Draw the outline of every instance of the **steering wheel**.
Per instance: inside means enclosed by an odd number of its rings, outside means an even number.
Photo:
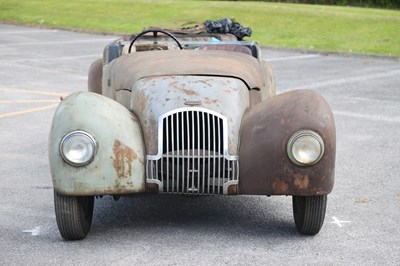
[[[131,42],[129,48],[128,53],[131,53],[131,50],[134,43],[140,38],[146,34],[152,31],[154,38],[157,38],[157,34],[160,33],[162,33],[168,36],[174,40],[177,44],[181,51],[182,50],[183,50],[182,46],[175,36],[170,33],[163,30],[145,30],[137,35]],[[157,44],[156,40],[155,42],[154,40],[154,44]]]

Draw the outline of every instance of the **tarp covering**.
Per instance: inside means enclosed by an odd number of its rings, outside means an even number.
[[[213,21],[209,20],[205,21],[204,24],[208,33],[229,33],[234,35],[239,39],[237,40],[242,40],[245,36],[249,36],[250,37],[252,33],[252,29],[251,28],[243,27],[240,23],[236,22],[234,22],[228,18],[222,18],[224,19],[216,20]]]

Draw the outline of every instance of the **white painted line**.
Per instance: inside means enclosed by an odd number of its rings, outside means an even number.
[[[59,31],[55,29],[51,30],[46,30],[42,29],[44,30],[29,30],[13,31],[0,31],[0,34],[8,35],[9,34],[21,34],[34,33],[51,32],[55,32]]]
[[[40,227],[38,226],[37,225],[34,229],[28,230],[24,230],[21,232],[26,233],[31,233],[32,236],[36,236],[39,235],[40,231]]]
[[[387,72],[371,74],[367,74],[348,78],[342,78],[324,81],[291,88],[289,90],[303,89],[305,88],[310,89],[314,89],[329,86],[336,86],[351,83],[376,79],[380,79],[395,76],[400,76],[400,69],[396,69]]]
[[[113,38],[108,38],[100,39],[92,38],[94,39],[89,39],[65,41],[58,41],[38,42],[26,42],[12,43],[0,44],[0,47],[5,46],[13,46],[11,47],[20,46],[24,46],[43,45],[55,45],[74,44],[88,43],[101,42],[107,42],[112,41],[118,38],[119,37],[115,37]]]
[[[312,54],[310,55],[301,55],[295,56],[281,57],[268,59],[266,56],[265,59],[268,62],[287,61],[288,60],[297,60],[308,59],[320,57],[320,55]]]
[[[331,221],[331,224],[335,224],[339,226],[339,227],[343,227],[343,224],[346,223],[351,223],[351,221],[341,221],[337,218],[336,217],[332,217],[333,221],[332,223]]]
[[[396,123],[400,123],[400,116],[389,116],[391,117],[385,116],[376,115],[364,114],[356,113],[345,111],[333,111],[334,115],[338,115],[345,116],[349,117],[356,118],[364,119],[372,121]]]
[[[91,58],[98,58],[102,57],[102,54],[91,54],[93,55],[87,55],[73,56],[55,57],[49,58],[45,58],[25,59],[10,59],[8,60],[0,59],[0,63],[8,63],[27,62],[34,62],[51,61],[70,60],[80,59]]]

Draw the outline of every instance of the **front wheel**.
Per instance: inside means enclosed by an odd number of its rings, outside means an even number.
[[[59,231],[62,237],[67,240],[78,240],[82,239],[86,237],[90,229],[92,223],[94,202],[94,196],[65,196],[58,193],[54,191],[54,199],[56,219]]]
[[[299,233],[306,235],[316,235],[320,230],[323,224],[325,216],[327,201],[327,195],[321,196],[292,196],[293,207],[293,211],[296,227]]]

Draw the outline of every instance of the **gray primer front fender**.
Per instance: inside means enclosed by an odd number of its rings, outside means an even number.
[[[145,151],[140,123],[135,116],[119,103],[98,94],[87,92],[77,92],[67,97],[58,107],[55,113],[49,139],[49,161],[54,188],[58,193],[66,195],[89,195],[124,194],[145,192],[145,174],[144,161]],[[93,161],[88,165],[81,167],[71,166],[62,159],[59,149],[60,142],[67,133],[77,130],[86,131],[95,138],[97,146],[97,152]]]

